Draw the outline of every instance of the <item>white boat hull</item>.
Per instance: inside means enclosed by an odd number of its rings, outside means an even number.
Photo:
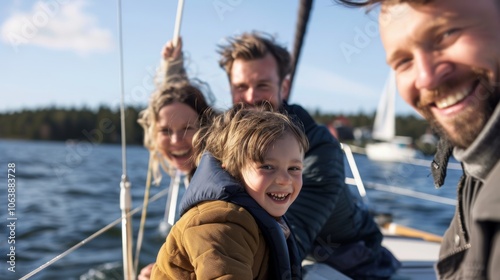
[[[373,143],[367,144],[365,148],[367,157],[372,160],[382,161],[405,162],[411,160],[417,156],[417,150],[406,146],[400,143],[390,142],[382,142],[378,143]]]

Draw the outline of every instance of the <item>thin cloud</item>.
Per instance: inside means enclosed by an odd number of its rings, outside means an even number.
[[[80,54],[86,54],[94,52],[107,52],[113,50],[113,42],[111,32],[105,28],[99,27],[99,23],[96,17],[85,11],[86,2],[82,1],[62,1],[62,5],[58,0],[50,1],[38,1],[29,12],[15,11],[2,25],[0,29],[2,41],[8,43],[18,52],[20,45],[32,45],[57,50],[65,50],[74,51]]]

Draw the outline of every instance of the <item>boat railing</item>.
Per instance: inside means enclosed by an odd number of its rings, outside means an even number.
[[[350,169],[353,175],[353,177],[346,176],[345,181],[346,184],[356,186],[359,194],[364,200],[367,200],[366,192],[366,188],[378,190],[421,199],[435,202],[443,204],[455,206],[457,202],[456,199],[447,198],[416,191],[400,187],[373,182],[363,181],[359,172],[351,147],[345,143],[341,143],[341,147],[346,157]],[[414,159],[402,163],[415,164],[423,166],[430,166],[430,162],[428,161],[418,159]],[[458,166],[451,165],[454,163],[449,163],[448,168],[458,168],[459,164],[455,164]]]
[[[368,204],[368,199],[365,186],[368,188],[392,193],[435,202],[443,204],[455,206],[457,202],[453,199],[438,196],[412,190],[394,186],[371,182],[363,182],[350,146],[344,143],[341,143],[341,147],[345,155],[353,177],[346,176],[345,181],[346,184],[356,186],[360,197],[361,197],[366,204]],[[404,236],[406,237],[419,238],[427,241],[441,243],[443,237],[431,233],[408,227],[394,223],[390,214],[380,214],[374,213],[376,219],[384,234]],[[379,215],[382,217],[377,217]]]

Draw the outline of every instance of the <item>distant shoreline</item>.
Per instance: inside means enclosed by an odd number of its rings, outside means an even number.
[[[31,109],[23,109],[19,111],[4,113],[0,113],[0,139],[25,140],[37,140],[58,141],[62,142],[70,140],[79,141],[86,140],[92,142],[115,144],[121,143],[121,131],[120,108],[112,109],[106,106],[102,106],[93,109],[85,107],[81,108],[60,108],[52,106],[47,108]],[[339,114],[324,114],[319,111],[315,111],[310,113],[318,123],[328,126],[338,125],[336,121],[340,119],[344,121],[343,125],[352,128],[359,128],[370,131],[374,120],[374,113],[368,114],[361,112],[349,115]],[[409,114],[404,116],[396,116],[397,135],[410,137],[415,141],[428,130],[428,122],[414,115]],[[126,143],[130,144],[143,145],[143,130],[137,122],[139,113],[144,107],[130,106],[125,109]],[[343,143],[353,139],[338,139]]]

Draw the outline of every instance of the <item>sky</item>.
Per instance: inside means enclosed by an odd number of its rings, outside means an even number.
[[[154,86],[152,78],[160,60],[160,52],[164,44],[173,37],[178,3],[174,0],[52,0],[35,1],[7,0],[0,2],[0,113],[54,106],[60,107],[93,108],[103,105],[118,108],[123,93],[125,105],[146,106]],[[311,111],[319,110],[323,113],[348,114],[375,112],[380,95],[389,71],[379,36],[376,11],[367,15],[364,10],[343,7],[330,0],[315,0],[313,7],[289,102],[301,105]],[[228,82],[225,73],[218,65],[217,45],[224,43],[227,37],[254,30],[263,31],[275,36],[278,41],[292,52],[299,5],[299,0],[185,0],[180,32],[189,76],[201,79],[209,84],[216,100],[215,106],[223,110],[231,105]],[[414,111],[397,96],[396,105],[397,114],[408,114]]]

